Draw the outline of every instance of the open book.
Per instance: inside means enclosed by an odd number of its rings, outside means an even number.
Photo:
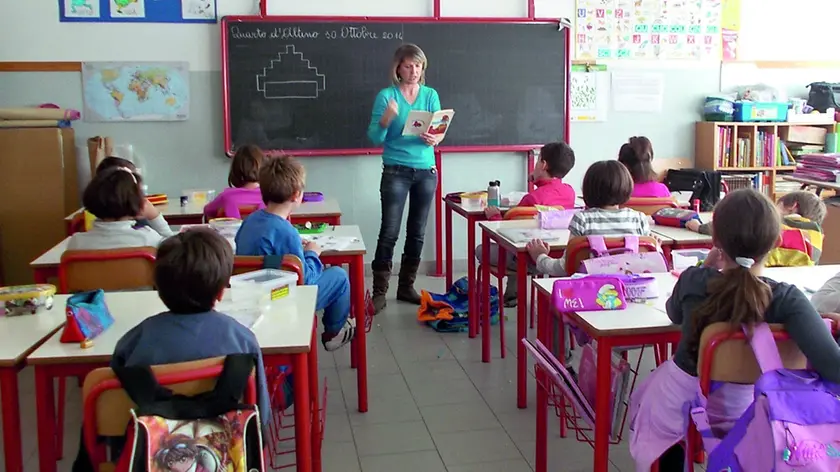
[[[454,110],[450,109],[445,109],[434,113],[430,112],[414,110],[410,111],[403,130],[403,136],[419,136],[427,132],[431,134],[440,135],[443,137],[446,133],[454,115]]]

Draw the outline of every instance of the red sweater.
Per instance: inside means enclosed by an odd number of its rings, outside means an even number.
[[[517,206],[520,207],[532,207],[537,205],[554,206],[561,206],[565,209],[574,209],[576,196],[574,189],[570,185],[563,183],[561,178],[552,178],[550,179],[545,179],[535,182],[537,188],[531,191],[523,197]],[[501,216],[492,219],[502,219]]]

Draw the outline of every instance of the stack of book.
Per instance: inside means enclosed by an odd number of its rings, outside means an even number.
[[[808,154],[799,159],[799,164],[793,175],[795,177],[813,180],[815,181],[840,183],[840,154]]]

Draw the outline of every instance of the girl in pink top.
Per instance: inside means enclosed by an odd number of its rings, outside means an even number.
[[[657,173],[652,169],[653,153],[651,141],[645,137],[632,137],[620,148],[618,160],[628,168],[634,181],[634,189],[630,198],[671,198],[671,192],[665,185],[657,181]]]
[[[263,153],[259,147],[252,145],[247,145],[238,149],[232,160],[228,181],[229,187],[222,192],[211,202],[204,207],[204,214],[207,219],[216,218],[222,216],[230,218],[241,218],[240,210],[246,208],[254,210],[265,208],[258,181],[260,168],[264,158]]]

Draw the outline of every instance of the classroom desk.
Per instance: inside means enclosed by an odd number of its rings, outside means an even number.
[[[11,317],[0,317],[0,396],[2,396],[2,430],[4,450],[5,470],[9,472],[23,472],[24,466],[22,454],[20,412],[17,374],[25,365],[26,357],[59,329],[64,324],[65,314],[62,306],[57,303],[52,309],[36,315],[26,315]]]
[[[809,296],[821,288],[825,283],[829,279],[840,272],[840,265],[818,265],[807,267],[782,267],[768,268],[764,270],[763,275],[778,282],[784,282],[799,287],[805,294]]]
[[[48,283],[48,279],[57,279],[59,266],[62,255],[65,251],[70,238],[67,237],[34,260],[30,264],[34,274],[35,284]]]
[[[308,221],[315,223],[322,222],[332,225],[340,225],[341,217],[341,211],[338,201],[333,198],[326,198],[320,202],[305,202],[299,207],[293,211],[290,221],[296,224],[302,224]],[[183,207],[171,203],[156,206],[171,226],[176,226],[190,224],[203,224],[204,215],[203,211],[204,205],[191,203]],[[80,209],[65,218],[68,235],[84,230],[84,220],[83,209]]]
[[[27,356],[27,362],[35,366],[39,467],[41,472],[56,472],[56,418],[53,379],[70,376],[83,376],[94,369],[108,365],[117,342],[128,331],[146,318],[167,310],[155,291],[135,292],[114,292],[106,294],[106,302],[114,317],[114,324],[94,340],[94,345],[87,349],[81,349],[78,343],[61,344],[59,334],[55,334]],[[313,442],[312,409],[319,409],[317,378],[317,349],[314,345],[316,287],[298,286],[292,296],[276,301],[254,332],[260,345],[266,367],[291,358],[295,376],[294,397],[296,462],[298,471],[310,471],[320,469],[320,457],[313,457]],[[55,301],[60,313],[68,297],[58,294]]]
[[[671,261],[670,254],[670,250],[675,249],[711,248],[712,243],[712,239],[711,235],[704,235],[687,229],[660,225],[652,225],[651,230],[661,241],[667,259]],[[702,212],[700,216],[702,222],[705,223],[712,221],[712,212]]]
[[[333,265],[348,264],[351,295],[351,312],[356,318],[357,327],[355,337],[351,343],[351,367],[357,369],[358,408],[359,412],[368,412],[367,362],[366,357],[366,325],[364,263],[364,257],[366,249],[359,227],[355,225],[343,225],[330,227],[320,235],[332,235],[338,237],[351,237],[355,240],[347,247],[339,251],[323,251],[320,258],[324,264]]]
[[[499,251],[499,273],[504,275],[508,269],[505,263],[507,250],[513,253],[517,256],[517,294],[517,340],[527,336],[527,280],[529,256],[526,251],[527,239],[515,240],[509,239],[510,231],[538,229],[538,222],[534,220],[511,220],[507,221],[487,221],[479,222],[482,232],[482,242],[481,287],[477,286],[474,272],[469,272],[469,321],[471,325],[478,322],[474,314],[478,313],[481,305],[482,361],[486,363],[491,359],[491,337],[489,309],[490,266],[487,262],[490,257],[491,241],[496,243]],[[527,408],[527,368],[525,346],[517,342],[517,407]],[[570,234],[568,230],[551,230],[557,237],[545,240],[551,247],[552,254],[556,256],[566,247]],[[500,326],[503,322],[503,297],[500,292]],[[500,340],[503,357],[505,350],[505,341],[503,333]],[[478,293],[482,294],[482,304],[478,299]]]
[[[596,385],[594,441],[594,465],[592,471],[605,472],[609,469],[609,440],[611,415],[610,402],[610,392],[611,358],[613,349],[617,347],[670,343],[677,343],[680,338],[680,327],[671,322],[664,310],[664,304],[672,290],[677,278],[669,273],[653,275],[657,278],[660,297],[652,304],[631,303],[625,311],[570,312],[564,314],[573,323],[588,333],[597,343]],[[536,446],[535,472],[547,472],[547,430],[548,394],[540,385],[545,385],[545,375],[539,367],[537,371]],[[543,278],[532,281],[537,285],[538,301],[538,328],[537,337],[545,346],[551,346],[553,342],[548,316],[561,316],[549,308],[553,285],[557,278]],[[561,347],[565,330],[560,329]],[[560,349],[561,357],[564,350]]]
[[[787,175],[782,177],[784,180],[801,184],[801,189],[804,190],[810,186],[815,187],[818,196],[824,189],[832,190],[840,194],[840,183],[834,182],[828,182],[820,181]]]

